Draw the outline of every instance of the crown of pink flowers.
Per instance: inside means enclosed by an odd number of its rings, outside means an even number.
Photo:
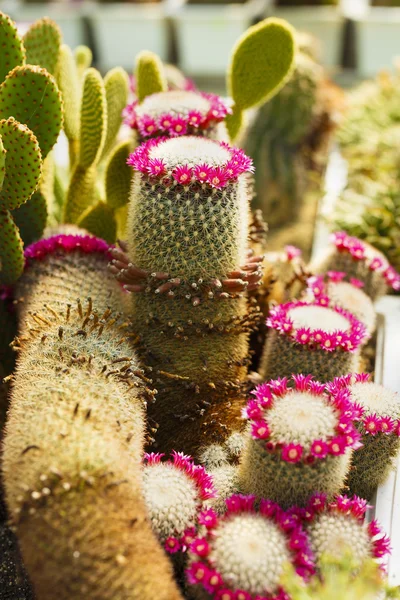
[[[334,243],[339,252],[346,252],[350,254],[355,261],[364,261],[370,270],[379,272],[384,278],[387,285],[397,291],[400,290],[400,275],[394,268],[390,266],[389,262],[382,256],[368,257],[368,247],[358,238],[350,236],[345,232],[342,231],[333,233],[331,237],[332,242]]]
[[[321,329],[312,329],[304,327],[296,328],[289,316],[289,311],[297,307],[310,306],[326,306],[325,301],[326,297],[322,294],[323,303],[320,296],[314,302],[294,301],[279,305],[271,309],[266,323],[269,328],[275,329],[280,333],[290,337],[295,342],[302,345],[307,346],[311,349],[318,347],[328,352],[332,352],[338,349],[350,352],[354,352],[365,339],[367,335],[366,327],[350,312],[338,306],[330,306],[329,309],[334,311],[343,316],[349,321],[349,329],[345,331],[338,330],[331,333],[328,333]]]
[[[150,157],[151,150],[169,139],[165,137],[151,139],[145,142],[130,155],[127,161],[127,164],[151,179],[156,178],[163,180],[164,185],[168,186],[175,182],[185,186],[195,182],[202,184],[206,184],[218,189],[223,188],[231,182],[236,181],[241,174],[245,172],[252,172],[253,168],[251,159],[247,157],[241,149],[233,147],[223,142],[213,141],[212,143],[218,144],[230,153],[230,158],[225,164],[217,167],[203,163],[194,167],[187,165],[179,165],[169,171],[163,159],[155,159]]]
[[[177,113],[176,111],[166,112],[156,117],[146,114],[138,114],[137,108],[140,102],[136,101],[126,107],[123,112],[124,119],[124,123],[134,129],[138,130],[141,136],[145,138],[161,135],[172,137],[176,137],[191,134],[196,134],[209,128],[224,120],[232,111],[223,101],[219,96],[202,92],[197,92],[198,95],[208,101],[209,106],[206,112],[202,112],[198,110],[190,110],[186,113]]]
[[[307,506],[302,513],[304,520],[312,523],[316,517],[322,513],[341,514],[355,519],[361,523],[364,521],[366,512],[369,507],[367,501],[355,495],[351,497],[344,495],[338,495],[333,502],[328,502],[327,498],[325,494],[317,493],[312,496]],[[370,538],[372,556],[376,558],[382,558],[390,554],[391,550],[390,545],[390,538],[384,534],[380,526],[375,519],[368,524],[368,531]]]
[[[98,253],[107,255],[111,247],[109,244],[102,239],[87,235],[79,235],[61,234],[42,239],[30,245],[25,249],[24,254],[27,266],[33,260],[42,260],[48,255],[52,254],[58,250],[61,250],[67,253],[78,250],[85,254]]]
[[[197,489],[200,504],[205,500],[215,497],[216,493],[212,478],[203,467],[194,463],[191,457],[180,452],[172,451],[172,460],[166,461],[174,467],[185,473],[194,483]],[[166,539],[164,546],[166,551],[172,554],[181,551],[186,551],[195,537],[196,533],[196,528],[190,527],[185,530],[182,536],[171,536]],[[144,453],[144,463],[149,466],[161,463],[165,455],[162,453]]]
[[[331,392],[326,385],[314,380],[312,375],[301,375],[292,375],[292,387],[288,387],[288,378],[283,378],[263,383],[251,393],[256,397],[251,399],[242,412],[243,417],[249,420],[251,424],[251,434],[254,439],[262,441],[266,451],[280,456],[281,460],[294,464],[299,463],[312,464],[317,459],[324,459],[329,455],[338,456],[344,454],[348,448],[358,449],[361,445],[360,440],[361,436],[354,425],[354,421],[358,419],[358,412],[354,410],[347,388],[334,388]],[[335,409],[337,416],[336,435],[326,440],[314,440],[307,454],[301,444],[272,441],[270,427],[268,421],[268,413],[278,399],[294,392],[309,393],[320,397],[328,405]]]
[[[284,534],[287,541],[287,546],[292,557],[292,563],[300,576],[307,580],[315,571],[314,558],[309,545],[309,541],[300,521],[282,510],[278,504],[266,499],[260,501],[258,510],[254,508],[255,496],[236,494],[226,499],[226,512],[220,518],[211,508],[200,514],[199,520],[205,526],[206,532],[204,536],[195,538],[190,547],[191,552],[198,557],[186,572],[189,583],[202,585],[214,600],[291,600],[282,587],[273,595],[253,595],[244,590],[232,590],[224,580],[220,573],[215,569],[209,557],[212,547],[212,541],[220,523],[239,514],[257,514],[276,524]]]
[[[394,419],[388,415],[379,415],[375,413],[368,413],[366,409],[360,404],[354,404],[357,408],[360,424],[362,425],[364,434],[375,436],[379,433],[386,435],[394,434],[400,437],[400,419]],[[345,376],[335,378],[329,386],[330,389],[349,389],[352,384],[359,383],[367,383],[371,381],[371,376],[367,373],[362,373],[360,374],[349,374]]]
[[[347,273],[336,271],[328,271],[325,276],[317,275],[310,276],[307,280],[307,290],[311,291],[315,299],[315,303],[322,306],[330,306],[331,302],[332,302],[329,296],[328,282],[336,283],[341,283],[347,276],[348,278],[348,283],[359,289],[364,287],[364,283],[357,278],[349,277]]]

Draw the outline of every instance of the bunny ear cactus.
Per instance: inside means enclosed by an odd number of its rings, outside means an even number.
[[[25,49],[22,41],[18,33],[15,23],[6,15],[0,11],[0,46],[2,50],[2,59],[0,65],[0,83],[3,82],[8,73],[15,67],[25,63]]]
[[[163,66],[160,58],[152,52],[148,51],[142,51],[137,55],[135,68],[136,92],[140,104],[145,98],[145,97],[158,92],[166,92],[168,88]]]
[[[121,68],[117,67],[108,72],[104,79],[104,83],[106,96],[107,112],[107,128],[106,137],[102,153],[102,159],[107,156],[112,148],[122,123],[122,113],[127,103],[129,86],[128,81],[128,77],[125,71]],[[129,172],[129,170],[126,166],[126,171]]]
[[[234,102],[233,112],[226,121],[229,134],[232,141],[238,136],[243,120],[243,112],[247,109],[265,102],[276,93],[283,86],[290,74],[293,67],[295,52],[294,30],[286,21],[273,18],[269,18],[254,26],[249,28],[237,42],[233,50],[227,77],[227,83],[228,91]]]
[[[38,65],[44,68],[50,73],[55,76],[59,59],[60,49],[62,42],[62,33],[57,24],[48,17],[45,17],[32,24],[23,38],[23,42],[26,52],[26,62],[31,65]]]
[[[71,49],[66,45],[62,45],[60,49],[60,54],[57,71],[57,82],[63,98],[64,116],[64,130],[70,145],[74,148],[70,153],[70,158],[74,161],[74,155],[78,152],[79,132],[79,111],[81,95],[81,83],[79,80],[74,58]]]
[[[85,71],[91,66],[93,57],[92,52],[90,48],[84,45],[80,45],[75,48],[74,55],[75,62],[77,69],[79,79],[83,81],[83,76]]]

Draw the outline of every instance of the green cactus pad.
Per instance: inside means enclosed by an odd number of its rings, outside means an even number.
[[[24,64],[25,60],[25,50],[21,38],[19,37],[15,23],[6,15],[0,11],[0,45],[1,51],[0,74],[0,82],[3,82],[9,72],[16,66]]]
[[[13,220],[9,211],[0,209],[0,284],[4,284],[8,285],[14,283],[22,273],[24,266],[23,244],[16,225]]]
[[[75,48],[74,55],[79,79],[82,79],[85,71],[91,66],[93,57],[92,52],[90,48],[84,45],[80,45]]]
[[[82,214],[89,206],[93,205],[96,199],[96,191],[95,187],[96,177],[96,170],[94,166],[88,169],[83,169],[78,165],[74,171],[70,181],[66,199],[64,213],[64,222],[69,223],[76,223]]]
[[[225,122],[229,137],[232,142],[237,138],[243,125],[243,111],[235,104],[233,108],[232,114],[227,115]]]
[[[79,137],[79,114],[80,92],[80,85],[77,71],[73,55],[71,49],[66,45],[62,45],[60,49],[60,54],[57,71],[57,82],[63,99],[64,117],[64,128],[66,136],[70,140],[77,140]]]
[[[129,86],[127,74],[121,67],[116,67],[107,73],[104,79],[104,83],[106,92],[107,112],[107,131],[102,156],[105,157],[111,149],[114,143],[122,122],[122,112],[128,101],[128,92]]]
[[[26,126],[21,124],[12,117],[8,119],[0,121],[0,134],[4,147],[7,152],[5,159],[5,174],[2,188],[0,192],[0,208],[13,209],[17,208],[31,196],[37,187],[41,174],[41,154],[38,141],[30,129]]]
[[[54,21],[47,17],[43,17],[31,25],[24,37],[23,40],[26,51],[26,60],[28,64],[34,65],[38,65],[46,69],[50,73],[54,75],[57,67],[62,39],[62,33],[59,27]]]
[[[13,117],[30,128],[36,136],[40,146],[42,158],[46,156],[56,142],[62,126],[62,104],[61,95],[54,79],[46,70],[36,66],[29,66],[15,67],[8,75],[0,87],[0,115],[4,118]]]
[[[128,203],[130,191],[132,171],[126,163],[131,150],[131,143],[128,141],[124,141],[117,146],[111,154],[106,167],[106,180],[105,178],[107,204],[114,209],[118,209]]]
[[[143,51],[138,54],[136,59],[135,74],[137,87],[136,91],[139,101],[142,102],[146,96],[154,93],[167,91],[168,87],[161,59],[155,54],[149,51]]]
[[[282,87],[291,71],[294,61],[295,51],[294,30],[286,21],[274,18],[269,18],[250,28],[240,37],[233,50],[230,65],[227,76],[227,82],[228,90],[236,105],[243,110],[262,103],[272,96]]]
[[[111,244],[116,241],[116,236],[117,226],[114,215],[114,211],[110,206],[103,202],[99,202],[94,206],[87,209],[82,215],[78,222],[78,226],[86,230],[97,237],[104,239]]]
[[[0,193],[2,187],[5,175],[6,151],[2,142],[2,139],[0,134]]]
[[[97,162],[101,155],[106,137],[107,127],[107,106],[105,88],[103,80],[100,74],[96,69],[91,68],[85,73],[80,119],[80,151],[78,161],[80,166],[86,168]]]
[[[46,226],[48,213],[46,199],[40,190],[37,190],[28,201],[12,212],[13,218],[19,230],[20,234],[25,246],[29,245],[41,237]]]

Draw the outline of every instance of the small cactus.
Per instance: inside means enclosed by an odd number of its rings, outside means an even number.
[[[367,561],[372,558],[383,559],[390,551],[390,540],[382,533],[381,529],[376,521],[366,523],[365,516],[367,508],[367,501],[357,497],[337,496],[333,502],[328,502],[324,494],[316,494],[311,500],[306,510],[307,530],[310,541],[311,548],[315,556],[317,568],[326,555],[339,558],[345,554],[350,553],[356,568],[360,568]]]
[[[291,374],[312,373],[319,381],[326,382],[333,380],[337,376],[344,375],[356,369],[358,358],[357,351],[367,335],[365,326],[349,312],[337,306],[327,307],[317,301],[313,302],[294,301],[277,306],[271,310],[267,323],[269,330],[265,347],[261,362],[260,374],[264,380],[290,376]]]
[[[159,57],[155,54],[149,51],[141,51],[136,58],[135,73],[136,90],[135,90],[139,102],[143,102],[147,96],[157,93],[167,91],[167,83],[162,63]]]
[[[154,383],[159,389],[158,401],[148,410],[160,427],[155,437],[163,450],[175,445],[193,455],[199,446],[217,441],[229,434],[229,428],[236,425],[245,383],[249,333],[258,314],[251,306],[249,310],[243,292],[256,288],[261,275],[260,259],[247,254],[247,230],[248,204],[245,173],[251,170],[251,163],[241,151],[205,138],[184,136],[173,139],[152,139],[136,150],[129,161],[137,170],[132,191],[128,224],[128,257],[118,250],[113,251],[114,259],[111,269],[132,295],[131,314],[135,328],[141,336],[144,350],[143,359],[152,365]],[[217,423],[211,416],[216,401],[220,415]]]
[[[16,25],[9,17],[0,11],[0,46],[2,49],[2,59],[0,67],[0,85],[9,73],[17,66],[24,64],[26,52],[22,41],[18,33]]]
[[[336,232],[331,236],[332,246],[326,255],[314,261],[311,266],[311,270],[318,274],[322,274],[328,271],[335,271],[344,272],[349,276],[361,281],[364,285],[363,290],[374,302],[391,288],[395,290],[400,290],[400,275],[391,267],[383,254],[371,245],[344,232]]]
[[[279,584],[286,562],[292,563],[298,572],[307,578],[313,571],[313,561],[309,550],[307,538],[301,526],[288,516],[280,507],[269,500],[261,500],[259,510],[254,509],[254,496],[232,495],[226,502],[226,512],[221,518],[209,511],[200,516],[205,526],[205,534],[196,538],[191,545],[191,563],[187,573],[187,577],[193,598],[201,600],[213,599],[217,600],[282,600],[288,597]]]
[[[352,422],[356,416],[345,390],[328,393],[325,386],[313,380],[312,376],[294,375],[291,382],[294,387],[287,387],[287,379],[271,381],[260,386],[255,392],[255,398],[248,403],[244,413],[251,426],[239,466],[239,489],[245,493],[252,493],[259,497],[267,497],[277,502],[285,508],[295,505],[304,506],[315,491],[325,492],[330,499],[341,491],[350,466],[352,449],[359,447],[360,436]]]
[[[347,484],[351,492],[369,500],[371,499],[378,486],[383,484],[394,467],[394,462],[400,450],[400,400],[398,394],[389,390],[383,386],[372,382],[368,374],[361,374],[337,379],[332,385],[337,386],[343,386],[349,390],[352,401],[357,404],[362,415],[356,426],[362,436],[362,447],[353,454],[352,467],[348,476]]]
[[[212,479],[201,466],[194,464],[192,460],[181,453],[173,452],[171,461],[161,461],[164,455],[159,453],[145,454],[145,464],[143,474],[143,492],[153,531],[168,553],[174,554],[187,549],[196,533],[198,515],[205,501],[215,496]]]
[[[37,65],[46,69],[50,74],[55,75],[58,67],[60,52],[62,41],[62,32],[56,23],[47,17],[43,17],[30,26],[23,39],[23,43],[26,50],[26,62],[31,65]]]

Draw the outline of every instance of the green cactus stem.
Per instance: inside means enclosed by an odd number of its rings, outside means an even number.
[[[41,152],[39,146],[37,138],[28,127],[18,122],[12,117],[0,121],[0,134],[2,141],[3,147],[7,154],[2,155],[5,160],[3,184],[0,189],[0,208],[12,210],[18,207],[29,198],[37,188],[42,172]]]
[[[28,200],[17,209],[12,212],[12,216],[15,223],[18,228],[21,237],[25,246],[31,244],[42,236],[46,226],[48,215],[47,204],[46,199],[40,190],[37,190]]]
[[[362,437],[362,447],[354,453],[352,463],[347,482],[350,492],[370,500],[378,487],[386,481],[393,468],[400,449],[400,406],[399,395],[381,385],[372,382],[368,374],[358,374],[337,379],[334,383],[336,387],[347,389],[350,393],[352,401],[356,403],[361,415],[357,427]]]
[[[331,237],[332,244],[325,254],[315,259],[310,266],[311,270],[318,274],[323,274],[329,271],[343,272],[352,277],[362,282],[364,291],[374,302],[382,296],[391,288],[395,290],[400,290],[400,275],[389,264],[385,256],[378,250],[366,242],[348,235],[344,232],[335,232]]]
[[[93,57],[92,52],[90,48],[84,45],[80,45],[75,48],[74,55],[76,65],[78,73],[78,78],[82,81],[85,71],[91,66]]]
[[[256,389],[255,398],[248,403],[244,413],[250,424],[247,434],[247,443],[241,456],[238,474],[238,484],[240,491],[273,500],[286,509],[294,505],[304,507],[315,491],[323,492],[331,499],[342,490],[350,466],[352,450],[360,446],[360,435],[351,421],[356,413],[346,395],[341,389],[328,392],[324,385],[314,381],[312,376],[294,375],[291,383],[295,387],[288,387],[286,378],[269,382]]]
[[[263,380],[289,377],[293,374],[312,373],[320,382],[330,382],[336,377],[357,370],[359,358],[359,348],[368,336],[364,325],[350,313],[337,306],[328,306],[315,302],[292,301],[272,308],[267,323],[269,329],[261,362],[260,373]]]
[[[105,177],[106,197],[107,204],[114,209],[120,208],[128,203],[132,179],[132,174],[131,169],[127,168],[127,162],[131,149],[132,144],[128,141],[123,141],[114,148],[110,155],[105,168],[106,173]]]
[[[57,596],[65,600],[84,595],[97,600],[125,599],[144,600],[156,597],[178,600],[181,596],[172,580],[172,569],[151,531],[140,490],[141,478],[140,466],[144,433],[143,404],[152,394],[143,384],[144,377],[132,349],[126,323],[108,307],[121,308],[119,288],[105,270],[107,260],[107,244],[89,236],[59,235],[39,242],[27,249],[27,266],[16,290],[22,326],[14,347],[20,352],[5,435],[3,469],[7,503],[11,519],[16,531],[24,560],[38,596],[46,600]],[[99,302],[73,300],[90,289]],[[40,361],[41,369],[31,368]]]
[[[104,79],[104,83],[106,96],[107,116],[107,129],[106,136],[102,152],[102,158],[106,158],[113,146],[122,123],[122,113],[127,103],[128,97],[128,77],[125,71],[121,67],[116,67],[107,73]]]
[[[57,82],[63,99],[64,121],[64,130],[70,144],[73,148],[70,152],[71,167],[73,167],[74,160],[78,152],[79,136],[79,113],[81,94],[81,83],[79,80],[77,69],[71,49],[66,45],[62,45],[60,49],[60,56],[57,71]]]
[[[45,158],[57,140],[62,124],[62,104],[61,95],[54,79],[46,70],[36,66],[26,65],[28,66],[17,66],[9,73],[4,81],[0,86],[0,116],[5,119],[12,116],[21,123],[26,124],[32,130],[38,141],[43,159]]]
[[[44,68],[53,75],[55,75],[58,64],[60,52],[60,48],[62,43],[62,32],[58,25],[48,17],[44,17],[36,21],[30,26],[23,39],[24,46],[26,51],[26,60],[29,65],[37,65]]]
[[[157,55],[149,51],[142,51],[137,55],[135,68],[136,92],[139,102],[143,101],[145,97],[154,93],[168,91],[167,83],[162,62]]]
[[[8,285],[14,283],[22,273],[24,265],[23,244],[17,227],[13,220],[9,211],[0,208],[0,284]]]
[[[79,219],[84,211],[91,207],[95,203],[98,198],[98,194],[96,188],[97,175],[96,166],[94,165],[87,169],[77,164],[71,176],[66,194],[63,217],[63,221],[67,223],[76,223]]]
[[[4,13],[0,12],[0,46],[2,50],[2,60],[0,66],[0,83],[2,83],[10,71],[15,67],[25,63],[25,49],[22,41],[18,33],[15,23]]]
[[[248,306],[243,291],[257,287],[261,274],[259,257],[249,257],[247,251],[248,198],[244,173],[251,165],[241,152],[204,138],[184,136],[164,141],[152,140],[141,146],[130,158],[130,163],[137,168],[131,196],[128,232],[128,256],[118,250],[113,251],[114,260],[111,269],[131,294],[131,316],[143,346],[143,360],[152,366],[154,383],[159,390],[157,401],[150,410],[150,414],[160,426],[155,439],[162,449],[168,450],[173,445],[194,456],[198,446],[221,440],[239,424],[238,417],[245,387],[248,358],[248,335],[258,318],[258,309]],[[153,176],[139,171],[148,159],[155,169]],[[223,175],[233,162],[238,165],[233,175]],[[218,409],[218,421],[211,416]]]
[[[88,231],[92,234],[105,240],[110,244],[115,243],[116,240],[117,226],[114,215],[113,209],[107,204],[101,201],[90,207],[83,213],[78,221],[78,226]]]
[[[295,52],[295,44],[293,30],[287,22],[279,19],[269,18],[250,28],[239,38],[232,52],[230,64],[227,75],[227,83],[228,91],[234,102],[233,116],[227,121],[227,125],[231,140],[235,139],[240,131],[241,113],[248,108],[264,103],[279,91],[289,77],[293,67]]]

